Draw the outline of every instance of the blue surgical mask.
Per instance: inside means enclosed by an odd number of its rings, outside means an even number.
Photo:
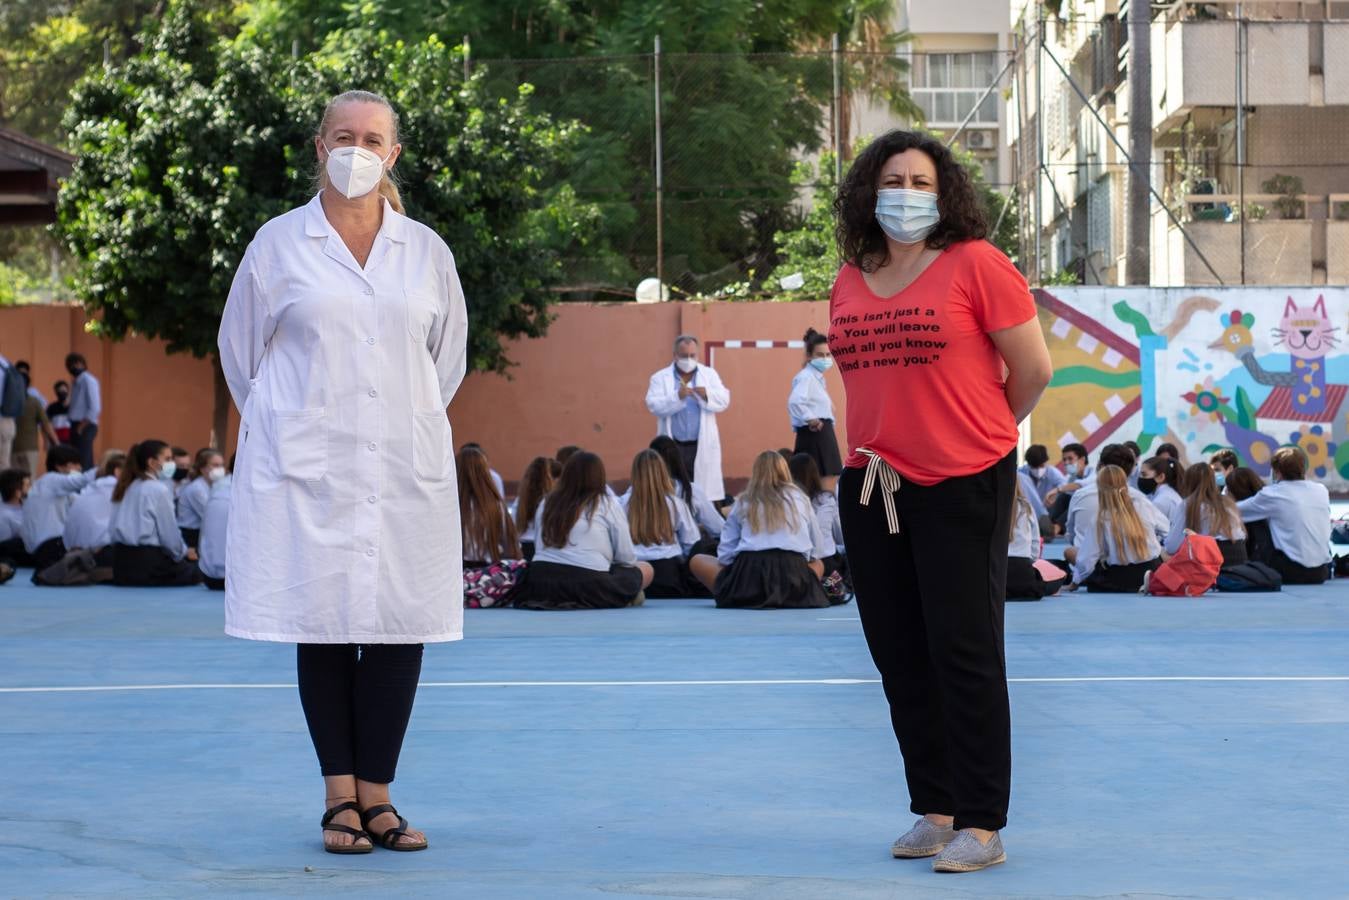
[[[162,481],[172,481],[176,472],[176,463],[171,460],[165,463],[157,475],[158,479]]]
[[[1079,466],[1075,464],[1066,464],[1064,468],[1065,474],[1069,477],[1076,477],[1079,473]]]
[[[1220,488],[1225,487],[1226,479],[1225,473],[1220,472],[1215,475],[1216,484]]]
[[[827,371],[833,367],[834,363],[832,357],[825,357],[823,358],[812,358],[809,363],[813,368],[822,373]]]
[[[877,191],[876,216],[878,224],[889,237],[899,243],[912,244],[924,241],[936,227],[940,219],[937,194],[927,191],[904,189],[882,189]]]

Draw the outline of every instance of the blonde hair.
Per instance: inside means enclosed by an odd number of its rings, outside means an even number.
[[[1128,486],[1127,478],[1122,468],[1114,465],[1105,465],[1098,471],[1097,478],[1099,507],[1096,527],[1098,545],[1105,551],[1105,533],[1108,520],[1113,535],[1115,550],[1121,559],[1145,559],[1148,549],[1147,531],[1134,505]]]
[[[392,128],[392,144],[399,144],[399,116],[389,101],[380,94],[362,90],[349,90],[332,98],[326,105],[316,133],[321,139],[330,126],[332,115],[339,106],[353,102],[372,103],[384,107],[390,113]],[[392,208],[402,215],[405,211],[400,192],[391,172],[386,170],[381,180],[378,190],[379,194],[387,200]],[[316,162],[315,185],[322,186],[325,171],[321,162]]]
[[[1014,480],[1014,492],[1013,513],[1011,520],[1009,535],[1009,542],[1014,541],[1020,516],[1024,515],[1032,521],[1036,521],[1034,509],[1026,497],[1022,489],[1020,478]]]
[[[648,449],[638,453],[634,460],[631,472],[631,493],[628,504],[627,517],[633,542],[639,545],[654,546],[674,543],[676,535],[669,502],[674,493],[674,487],[664,460],[656,451]]]
[[[743,509],[745,519],[752,534],[775,531],[785,527],[794,529],[800,526],[793,497],[801,492],[792,479],[787,462],[778,451],[765,451],[756,458],[747,489],[738,499]]]

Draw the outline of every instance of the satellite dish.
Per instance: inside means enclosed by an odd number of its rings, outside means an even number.
[[[641,281],[636,288],[635,294],[637,303],[654,303],[669,301],[669,287],[663,284],[660,279],[650,277]]]

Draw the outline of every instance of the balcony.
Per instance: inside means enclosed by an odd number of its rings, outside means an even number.
[[[1243,197],[1233,194],[1191,194],[1184,197],[1186,229],[1194,247],[1162,211],[1153,214],[1153,284],[1202,285],[1225,284],[1292,284],[1349,283],[1349,221],[1332,222],[1309,218],[1306,213],[1334,206],[1340,196],[1349,216],[1349,195],[1320,196],[1248,193]],[[1314,258],[1317,245],[1326,247],[1329,265]],[[1245,201],[1244,246],[1242,217],[1238,205]],[[1217,278],[1204,262],[1205,258],[1217,272]],[[1343,275],[1335,277],[1337,263]]]
[[[1189,112],[1198,107],[1234,107],[1236,103],[1236,62],[1238,23],[1233,20],[1157,22],[1153,24],[1152,86],[1156,129],[1163,132],[1178,127]],[[1247,106],[1306,106],[1311,104],[1313,90],[1322,80],[1311,76],[1311,23],[1292,21],[1245,23],[1247,40],[1245,98]],[[1343,93],[1349,97],[1349,55],[1336,60],[1337,78],[1343,81]],[[1331,59],[1330,34],[1333,28],[1327,28],[1326,59]],[[1337,40],[1343,39],[1349,50],[1349,34],[1336,35]],[[1325,102],[1330,102],[1328,87]]]

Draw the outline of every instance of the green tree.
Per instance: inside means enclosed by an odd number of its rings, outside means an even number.
[[[408,44],[365,30],[332,35],[322,50],[295,60],[242,42],[220,41],[218,25],[193,12],[186,0],[170,4],[162,23],[147,35],[143,51],[118,68],[86,78],[75,91],[67,122],[80,161],[61,194],[57,229],[79,264],[74,288],[104,335],[117,340],[132,332],[168,341],[170,351],[214,358],[218,320],[236,265],[260,224],[311,197],[316,163],[310,140],[327,97],[356,85],[381,90],[403,111],[403,154],[398,166],[410,215],[438,231],[455,252],[470,311],[470,366],[502,372],[509,364],[501,339],[543,334],[551,286],[559,279],[559,253],[586,241],[595,226],[595,209],[563,192],[550,204],[544,186],[561,180],[576,142],[577,129],[529,111],[525,96],[492,100],[477,77],[465,82],[458,52],[435,39]],[[216,434],[223,437],[229,400],[217,363]]]

